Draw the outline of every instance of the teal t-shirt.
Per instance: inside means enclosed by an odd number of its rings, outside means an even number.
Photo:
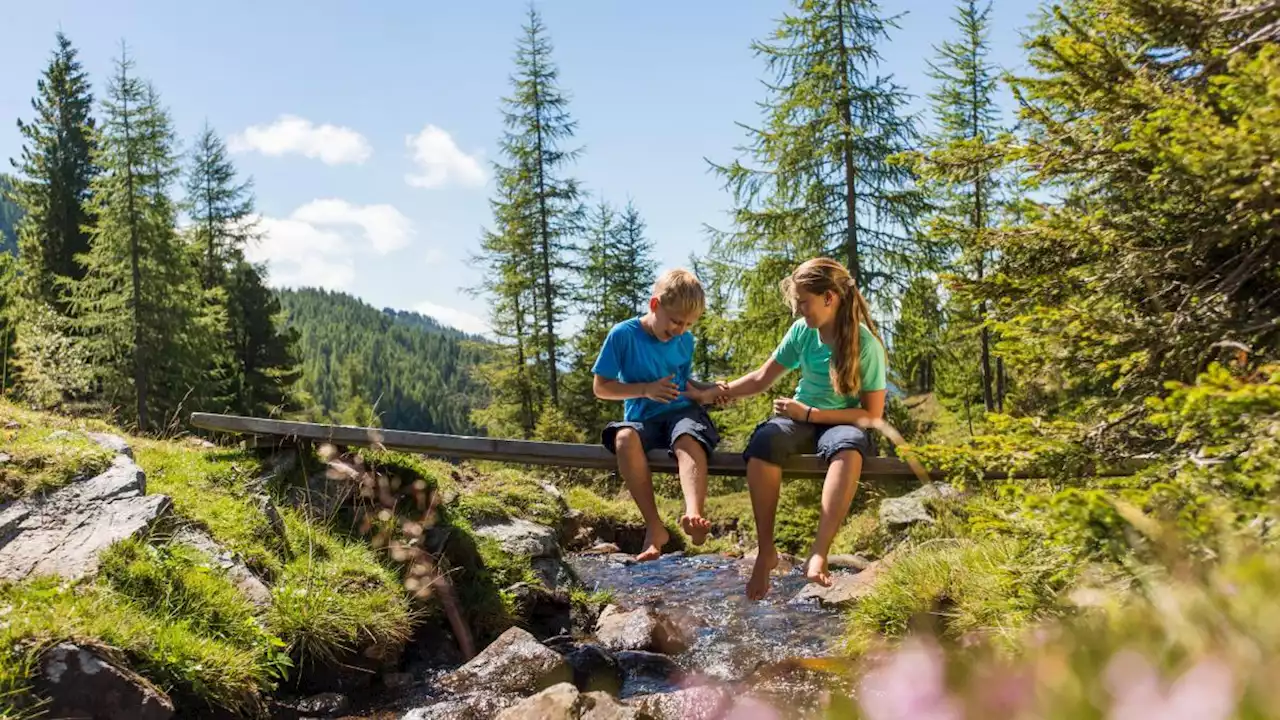
[[[832,349],[820,341],[819,330],[807,327],[803,319],[798,319],[790,328],[774,352],[773,357],[778,363],[791,370],[800,368],[801,374],[794,397],[801,403],[817,409],[834,410],[858,407],[861,401],[857,396],[849,397],[838,394],[832,386],[829,371]],[[882,344],[866,326],[860,324],[860,349],[861,391],[866,392],[886,389],[886,355]]]

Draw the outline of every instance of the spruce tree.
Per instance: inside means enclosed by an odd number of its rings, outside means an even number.
[[[612,272],[616,280],[612,289],[620,306],[614,317],[615,322],[636,314],[647,312],[647,305],[656,278],[657,262],[654,256],[654,243],[646,234],[646,226],[633,202],[629,200],[621,214],[616,231],[617,237],[612,245],[615,249]]]
[[[104,124],[96,161],[104,170],[93,182],[90,206],[98,221],[91,234],[89,251],[84,255],[85,279],[71,285],[71,303],[76,326],[95,369],[103,402],[122,406],[139,428],[150,431],[169,419],[191,398],[197,404],[207,385],[207,360],[216,349],[213,331],[201,313],[199,285],[185,248],[176,230],[176,206],[167,194],[178,174],[172,123],[152,87],[133,74],[133,63],[123,48],[103,106]]]
[[[187,199],[186,209],[193,222],[193,240],[200,250],[200,278],[205,290],[222,285],[226,274],[242,256],[245,244],[253,237],[252,219],[254,211],[251,181],[237,182],[236,170],[229,158],[225,144],[207,123],[196,141],[191,153],[191,165],[186,184]]]
[[[990,2],[984,6],[977,0],[960,0],[955,20],[960,39],[946,42],[937,49],[938,61],[931,64],[931,76],[939,86],[930,96],[937,122],[937,132],[928,138],[924,157],[917,166],[925,184],[933,193],[937,211],[930,224],[930,234],[945,243],[953,254],[953,271],[966,278],[982,281],[990,264],[990,234],[1000,218],[1001,165],[1005,149],[1000,137],[999,114],[995,94],[998,85],[997,70],[989,60],[988,37]],[[997,398],[992,357],[992,340],[985,301],[979,301],[975,319],[980,323],[978,362],[984,406],[989,413],[996,409]]]
[[[31,102],[35,117],[27,123],[18,119],[18,127],[24,141],[20,160],[10,161],[19,172],[13,197],[25,214],[18,237],[23,276],[30,297],[66,310],[65,297],[57,278],[81,279],[85,271],[76,258],[89,249],[88,229],[94,221],[88,202],[91,183],[99,171],[94,162],[96,122],[91,115],[93,103],[88,77],[77,58],[78,52],[62,32],[56,35],[57,47],[37,86],[37,94]]]
[[[498,184],[510,187],[519,198],[522,209],[518,220],[529,225],[520,230],[531,238],[532,253],[525,258],[524,270],[534,278],[532,290],[534,325],[528,329],[546,378],[549,401],[554,405],[559,404],[559,363],[563,361],[558,333],[572,295],[566,281],[575,234],[579,232],[583,213],[579,183],[563,174],[581,151],[565,147],[576,131],[576,123],[568,113],[568,95],[559,87],[559,72],[551,57],[552,46],[539,13],[531,5],[525,30],[517,45],[511,96],[502,99],[504,122],[507,129],[500,146],[507,163],[496,166]]]
[[[472,421],[493,435],[532,437],[545,395],[536,381],[535,330],[536,320],[536,277],[528,272],[528,259],[534,251],[529,195],[516,174],[499,176],[498,196],[490,201],[497,229],[486,230],[482,238],[480,251],[472,260],[484,270],[480,285],[470,290],[473,294],[486,296],[490,304],[489,317],[491,330],[497,344],[489,349],[488,358],[476,368],[475,375],[488,387],[489,405],[472,411]]]
[[[251,180],[240,181],[222,140],[207,124],[196,140],[186,181],[186,210],[192,221],[189,238],[209,314],[224,319],[223,349],[216,357],[217,403],[235,412],[247,415],[276,414],[287,408],[293,383],[300,374],[293,353],[294,336],[281,325],[279,300],[265,286],[264,271],[244,259],[245,244],[255,239],[254,206]]]
[[[877,43],[887,40],[896,19],[883,16],[877,4],[869,0],[796,0],[794,12],[784,15],[770,40],[753,42],[754,52],[764,58],[771,77],[763,125],[748,129],[750,142],[740,150],[748,159],[716,168],[735,199],[735,231],[717,236],[716,254],[754,269],[739,281],[748,304],[757,302],[757,289],[772,287],[797,262],[821,254],[843,259],[865,294],[886,305],[894,290],[904,287],[913,269],[928,256],[913,228],[923,205],[920,194],[911,188],[911,171],[891,158],[913,147],[917,137],[914,120],[904,113],[908,95],[888,77],[879,75]]]

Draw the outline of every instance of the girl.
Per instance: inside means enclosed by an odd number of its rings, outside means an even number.
[[[770,573],[778,563],[774,542],[774,525],[782,477],[782,467],[791,455],[816,453],[829,463],[823,490],[820,522],[805,569],[808,580],[830,587],[827,557],[833,538],[844,520],[856,490],[863,459],[872,449],[866,429],[882,418],[885,399],[886,355],[865,301],[845,267],[832,259],[818,258],[802,263],[781,286],[799,320],[792,325],[772,355],[760,368],[730,383],[726,394],[732,399],[762,393],[788,371],[800,368],[801,374],[794,397],[774,401],[774,416],[756,428],[744,453],[758,537],[758,555],[747,588],[748,599],[761,600],[770,588]]]

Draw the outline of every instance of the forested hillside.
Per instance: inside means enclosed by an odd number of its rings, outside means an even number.
[[[286,313],[288,326],[297,332],[302,372],[298,393],[312,419],[411,430],[462,433],[474,431],[468,415],[473,407],[483,404],[483,393],[470,372],[485,354],[481,342],[416,313],[377,309],[349,295],[321,290],[281,290],[278,295]]]

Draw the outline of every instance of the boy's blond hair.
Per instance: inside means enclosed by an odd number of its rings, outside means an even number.
[[[680,314],[694,314],[701,315],[705,309],[705,293],[700,281],[693,273],[683,268],[676,268],[663,273],[654,284],[652,294],[665,309]]]

